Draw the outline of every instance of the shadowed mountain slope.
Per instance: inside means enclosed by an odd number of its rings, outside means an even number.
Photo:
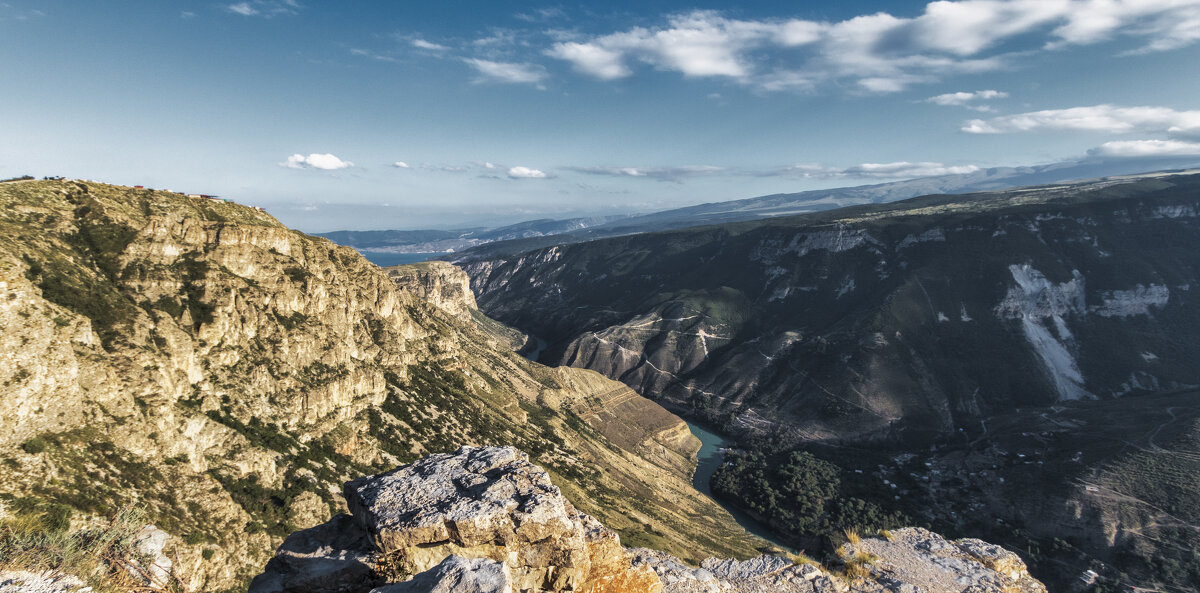
[[[549,341],[544,360],[597,370],[665,403],[739,430],[788,433],[797,441],[916,437],[948,432],[1012,407],[1171,389],[1200,384],[1199,348],[1190,338],[1200,327],[1190,287],[1200,285],[1200,175],[1131,177],[961,196],[929,196],[887,205],[859,206],[804,216],[632,236],[545,248],[502,259],[459,259],[471,275],[478,302],[487,314]]]

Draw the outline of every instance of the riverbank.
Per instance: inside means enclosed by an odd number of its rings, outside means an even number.
[[[701,448],[698,454],[697,468],[693,476],[693,485],[698,491],[711,498],[729,512],[746,531],[767,541],[791,553],[796,553],[796,549],[782,541],[778,535],[772,532],[768,526],[736,508],[713,496],[710,483],[712,476],[721,465],[725,451],[731,444],[726,438],[693,422],[688,422],[689,431],[701,441]]]
[[[748,532],[788,552],[795,553],[798,551],[785,543],[764,524],[740,510],[713,496],[710,484],[713,475],[721,465],[725,451],[731,444],[726,438],[693,422],[687,422],[688,428],[701,442],[697,466],[692,482],[696,489],[713,500],[732,515],[736,522]],[[536,342],[536,346],[522,355],[530,361],[538,362],[540,355],[548,346],[546,341],[536,336],[531,336]]]

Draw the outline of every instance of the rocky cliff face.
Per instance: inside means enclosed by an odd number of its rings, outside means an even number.
[[[408,265],[391,267],[386,269],[388,276],[418,297],[454,315],[469,316],[471,311],[477,308],[474,296],[470,289],[469,278],[458,268],[449,263],[437,261],[429,261]]]
[[[890,591],[1044,593],[1046,589],[1030,576],[1014,553],[978,540],[949,541],[922,529],[902,529],[884,539],[864,539],[846,546],[837,571],[772,555],[745,561],[710,558],[697,569],[661,551],[622,548],[618,535],[571,505],[551,482],[547,473],[512,448],[461,448],[453,454],[431,456],[383,474],[347,482],[344,493],[352,514],[289,536],[250,588],[251,593],[320,592],[357,593],[494,593],[564,591],[591,593],[837,593]]]
[[[168,532],[176,570],[193,590],[220,590],[244,583],[286,533],[325,521],[344,506],[337,492],[343,480],[464,444],[518,444],[546,466],[575,503],[637,540],[685,553],[747,553],[762,543],[747,537],[719,507],[694,493],[687,478],[696,441],[682,437],[682,421],[624,388],[589,371],[544,368],[510,353],[502,336],[482,329],[461,274],[439,265],[388,275],[351,250],[292,231],[257,209],[158,192],[68,180],[0,184],[0,412],[11,420],[0,425],[0,500],[23,513],[68,516],[75,526],[89,525],[126,504],[144,507],[154,523]]]
[[[547,248],[501,259],[460,258],[485,313],[550,341],[543,360],[596,370],[674,408],[691,411],[740,433],[781,433],[794,442],[929,438],[977,426],[980,419],[1013,408],[1082,399],[1109,398],[1200,385],[1193,336],[1200,328],[1190,290],[1200,279],[1200,175],[1162,175],[955,197],[926,197],[886,206],[849,208],[810,216],[634,236]]]

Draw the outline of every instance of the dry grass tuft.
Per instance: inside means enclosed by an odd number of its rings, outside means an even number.
[[[857,552],[851,557],[844,559],[844,565],[843,576],[850,580],[861,580],[870,578],[872,575],[870,565],[878,561],[880,559],[873,554],[862,552]]]
[[[97,593],[112,593],[132,591],[160,591],[183,592],[182,584],[176,580],[168,589],[158,589],[146,586],[142,579],[135,575],[148,576],[144,567],[151,563],[136,551],[136,536],[145,524],[145,515],[140,510],[127,508],[118,512],[106,526],[71,532],[62,525],[48,524],[46,517],[38,514],[21,513],[0,521],[0,569],[29,571],[35,573],[55,573],[79,576]]]

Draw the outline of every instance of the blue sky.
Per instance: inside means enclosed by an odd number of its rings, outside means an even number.
[[[0,175],[61,175],[227,196],[243,203],[262,205],[286,223],[308,231],[501,224],[525,219],[654,210],[705,202],[1014,165],[1200,153],[1200,0],[968,0],[937,2],[546,3],[263,0],[204,2],[157,0],[111,2],[0,0]]]

